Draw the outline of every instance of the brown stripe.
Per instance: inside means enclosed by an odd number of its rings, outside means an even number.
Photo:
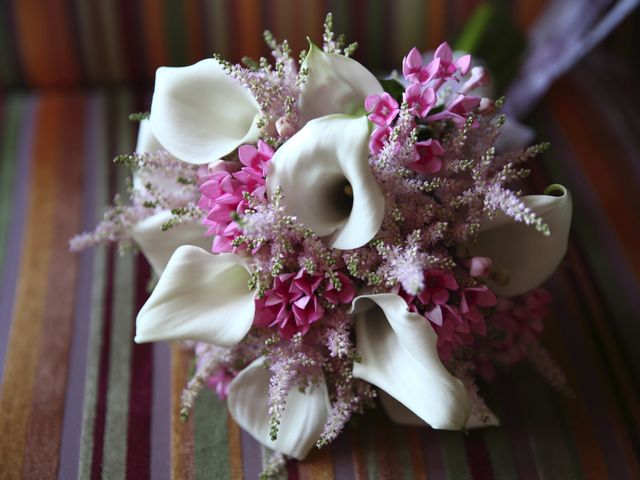
[[[232,418],[230,414],[227,414],[228,445],[229,451],[230,475],[232,480],[242,480],[244,476],[242,459],[241,432],[240,428]]]
[[[411,460],[411,464],[415,480],[427,480],[426,466],[424,460],[420,440],[417,434],[417,428],[406,428],[407,436],[407,442],[410,450]]]
[[[350,428],[349,431],[351,437],[350,439],[352,447],[352,452],[355,477],[359,480],[363,480],[368,478],[367,464],[364,456],[363,447],[361,444],[361,439],[359,435],[359,429],[355,428]]]
[[[51,180],[56,186],[55,196],[48,200],[58,207],[54,213],[54,233],[49,246],[55,254],[51,258],[48,274],[49,289],[46,293],[46,309],[44,313],[42,336],[34,388],[31,414],[28,427],[23,471],[25,478],[53,478],[57,470],[69,361],[75,294],[75,284],[79,257],[68,251],[68,239],[80,229],[82,198],[83,131],[85,106],[82,96],[53,96],[58,117],[56,122],[47,126],[56,132],[58,143],[50,151],[50,159],[55,165],[55,176]]]
[[[193,415],[185,424],[181,421],[179,413],[181,393],[188,380],[188,372],[193,355],[190,351],[177,344],[172,346],[172,436],[171,440],[172,478],[176,480],[189,480],[195,478],[194,449],[194,434]]]
[[[375,419],[375,428],[374,432],[375,440],[375,454],[378,477],[381,479],[387,479],[391,480],[395,479],[401,470],[399,463],[397,445],[390,445],[390,441],[393,437],[392,427],[390,422],[382,412],[377,412]]]
[[[161,66],[168,65],[168,57],[167,46],[164,33],[162,29],[164,23],[162,2],[154,0],[143,0],[143,7],[144,35],[149,69],[148,76],[153,79],[157,68]]]
[[[334,475],[331,455],[328,447],[319,450],[314,448],[304,461],[298,463],[298,474],[300,480],[334,480]]]
[[[32,402],[32,394],[39,353],[39,346],[42,333],[43,316],[46,307],[44,294],[48,285],[48,269],[52,253],[53,219],[55,208],[54,203],[56,168],[50,157],[57,140],[55,128],[51,128],[59,119],[56,102],[45,96],[40,102],[36,123],[36,134],[32,160],[35,164],[32,173],[28,213],[13,316],[12,328],[7,350],[3,385],[0,397],[0,450],[0,461],[6,478],[19,478],[22,472],[23,454]]]

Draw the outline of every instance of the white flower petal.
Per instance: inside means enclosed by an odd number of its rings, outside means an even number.
[[[162,147],[153,133],[151,129],[150,121],[148,119],[144,119],[139,122],[138,136],[135,151],[137,153],[153,153],[162,149]]]
[[[144,255],[158,275],[162,273],[175,250],[182,245],[190,245],[210,249],[212,241],[210,237],[205,237],[206,228],[198,222],[193,221],[181,223],[163,232],[161,227],[174,216],[168,211],[163,211],[138,222],[132,229],[132,237]]]
[[[411,426],[426,426],[427,424],[410,410],[385,392],[380,389],[378,395],[385,411],[392,421],[399,424]],[[472,410],[465,426],[466,429],[472,429],[493,426],[499,426],[500,422],[496,415],[484,404],[484,408],[486,412],[487,418],[481,419],[476,412]]]
[[[234,254],[214,255],[200,248],[192,246],[181,246],[173,254],[155,289],[137,316],[135,341],[139,343],[168,340],[198,340],[222,346],[232,346],[242,340],[252,325],[255,309],[253,292],[248,288],[249,271],[244,259]]]
[[[383,88],[373,74],[358,62],[342,55],[326,53],[310,42],[309,52],[301,67],[308,69],[308,75],[305,82],[301,88],[299,106],[301,126],[312,119],[335,113],[352,114],[364,110],[364,100],[368,95],[383,92]]]
[[[566,253],[572,213],[572,200],[569,191],[561,186],[555,186],[559,195],[535,195],[522,197],[522,201],[549,226],[551,234],[546,236],[521,222],[517,222],[499,211],[492,220],[488,220],[483,224],[477,241],[469,247],[472,255],[489,257],[493,260],[491,270],[506,280],[499,283],[490,280],[486,282],[497,295],[509,297],[524,293],[543,283],[555,270]]]
[[[288,212],[321,237],[330,236],[331,247],[342,249],[358,248],[373,238],[380,228],[384,213],[384,197],[371,171],[368,161],[368,147],[369,129],[366,117],[350,117],[342,115],[329,115],[310,122],[277,150],[272,160],[267,182],[270,196],[281,186],[284,197],[284,204]],[[350,189],[352,196],[345,193],[345,187]]]
[[[282,417],[276,441],[271,441],[270,434],[268,395],[270,373],[264,366],[264,358],[260,357],[243,370],[230,384],[228,395],[228,407],[231,415],[237,423],[260,443],[272,449],[300,460],[304,459],[315,444],[322,432],[330,410],[330,404],[324,377],[319,385],[307,387],[304,393],[295,388],[290,391]]]
[[[392,396],[433,428],[452,430],[461,429],[466,425],[470,410],[467,392],[461,381],[450,374],[440,361],[437,351],[437,336],[424,317],[408,311],[406,302],[396,294],[376,294],[357,297],[353,303],[356,314],[356,347],[362,358],[362,363],[354,363],[353,376],[368,381]]]
[[[153,132],[164,148],[176,157],[189,163],[202,164],[216,160],[228,154],[242,144],[257,140],[259,131],[256,125],[259,115],[259,107],[250,93],[230,77],[219,62],[213,59],[207,59],[186,67],[161,67],[157,71],[150,116],[150,121]]]

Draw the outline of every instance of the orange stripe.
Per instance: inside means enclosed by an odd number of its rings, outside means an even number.
[[[446,40],[445,37],[445,24],[447,8],[446,5],[445,0],[431,0],[428,5],[429,14],[428,15],[428,30],[429,36],[427,49],[434,49],[441,43]]]
[[[0,433],[0,463],[3,467],[5,478],[19,478],[22,473],[23,458],[28,422],[31,411],[33,390],[41,341],[44,311],[47,307],[43,293],[47,291],[49,266],[52,253],[53,221],[56,204],[52,200],[55,194],[56,164],[51,157],[58,139],[54,127],[61,117],[57,103],[45,96],[40,102],[36,123],[36,134],[32,160],[33,164],[28,213],[11,330],[6,357],[4,380],[0,397]]]
[[[242,459],[241,432],[240,428],[228,412],[227,417],[228,443],[230,468],[230,476],[232,480],[242,480],[244,476]]]
[[[256,0],[237,0],[237,17],[238,23],[237,27],[239,31],[237,39],[239,43],[239,48],[240,56],[247,56],[256,59],[260,57],[262,52],[262,29],[260,20],[261,14],[261,8],[260,3]]]
[[[155,78],[155,72],[158,67],[168,65],[168,53],[164,30],[163,31],[164,19],[161,3],[155,0],[143,0],[142,6],[144,14],[142,15],[144,27],[144,33],[148,62],[149,73],[150,78]]]
[[[14,3],[17,34],[25,71],[29,82],[36,86],[65,85],[72,85],[78,77],[78,59],[73,55],[76,51],[74,41],[70,36],[72,31],[68,23],[67,6],[65,0],[53,0],[46,2],[35,0],[24,0]]]
[[[331,453],[330,455],[330,449],[328,447],[321,449],[313,449],[307,458],[302,462],[298,463],[298,472],[300,480],[333,480],[334,476]]]
[[[186,22],[187,28],[186,27],[189,61],[191,63],[195,62],[205,57],[209,57],[214,52],[205,52],[205,48],[204,33],[202,29],[203,23],[201,17],[201,13],[198,6],[200,2],[197,0],[186,0],[184,3]]]
[[[562,79],[550,92],[550,99],[554,113],[581,161],[583,169],[591,181],[591,186],[598,197],[616,231],[628,258],[636,273],[640,276],[640,251],[637,247],[637,224],[630,219],[637,218],[637,211],[635,206],[640,205],[640,191],[628,183],[632,177],[616,171],[629,163],[614,142],[601,142],[602,131],[594,120],[599,117],[588,104],[588,97],[576,94],[576,85]]]
[[[417,432],[418,432],[417,428],[406,427],[404,430],[407,434],[407,439],[410,451],[413,476],[414,480],[427,480],[427,474],[420,441]]]
[[[171,458],[172,478],[176,480],[189,480],[195,478],[194,449],[194,433],[193,416],[190,417],[187,423],[182,422],[179,414],[181,393],[188,380],[188,370],[193,356],[191,352],[179,345],[172,345],[172,414]]]
[[[43,316],[43,330],[33,394],[32,408],[28,426],[23,474],[27,478],[55,478],[58,465],[61,432],[64,409],[74,308],[76,276],[79,256],[68,251],[68,239],[81,228],[81,221],[84,103],[80,95],[52,96],[52,102],[56,102],[57,121],[47,126],[56,132],[57,144],[50,150],[50,160],[56,164],[54,177],[55,195],[49,201],[57,206],[54,219],[54,234],[49,248],[56,254],[51,257],[48,276],[49,289],[46,293],[46,309]]]

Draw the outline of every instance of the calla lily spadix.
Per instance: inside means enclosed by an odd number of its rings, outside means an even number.
[[[492,258],[492,272],[498,274],[490,276],[495,280],[487,280],[487,284],[496,295],[510,297],[522,294],[540,285],[553,273],[566,253],[572,213],[572,199],[569,191],[561,185],[555,185],[549,188],[554,195],[537,195],[525,196],[521,198],[525,205],[549,226],[550,234],[546,236],[522,222],[517,222],[500,211],[491,219],[487,219],[482,225],[477,241],[469,247],[472,255]]]
[[[378,387],[406,407],[422,420],[436,429],[458,430],[466,427],[470,410],[468,395],[462,382],[450,374],[440,361],[437,350],[437,335],[422,315],[409,311],[404,299],[396,294],[384,293],[358,296],[353,302],[355,317],[356,347],[362,358],[362,363],[354,363],[353,375]]]
[[[222,65],[216,59],[207,59],[186,67],[162,67],[157,70],[150,115],[150,122],[152,131],[164,148],[180,160],[196,164],[205,164],[216,160],[230,153],[242,144],[257,141],[259,132],[257,125],[260,115],[259,106],[251,94],[226,73]]]
[[[192,246],[181,246],[173,254],[152,294],[138,314],[135,341],[139,343],[168,340],[198,340],[221,346],[230,346],[235,345],[242,340],[252,325],[255,310],[254,293],[247,285],[250,273],[246,262],[236,254],[225,254],[213,255],[200,248]]]
[[[204,236],[206,228],[197,221],[188,220],[180,223],[165,231],[162,231],[162,226],[173,217],[169,209],[157,213],[137,223],[130,232],[132,237],[157,274],[161,274],[174,251],[181,245],[191,245],[210,248],[210,240]],[[148,120],[142,120],[140,123],[136,148],[136,153],[155,153],[163,148],[153,134]],[[172,186],[176,184],[176,179],[169,179],[164,175],[142,176],[137,172],[133,174],[133,188],[142,191],[146,182],[150,182],[155,186],[171,191]]]
[[[383,88],[374,75],[358,62],[346,56],[324,52],[310,41],[309,51],[301,67],[309,72],[301,89],[299,108],[301,125],[315,118],[336,113],[341,113],[351,115],[362,111],[365,98],[369,95],[384,92]]]
[[[301,393],[298,388],[292,388],[287,397],[286,406],[281,418],[277,437],[275,441],[270,438],[270,416],[267,395],[270,379],[269,371],[264,367],[264,358],[258,358],[241,372],[231,383],[228,394],[228,406],[230,414],[239,425],[263,445],[300,460],[304,459],[321,435],[331,407],[325,382],[322,376],[318,385],[310,385]]]
[[[267,178],[268,193],[271,197],[280,186],[284,197],[283,202],[288,213],[296,216],[299,222],[310,228],[320,237],[328,237],[331,247],[341,249],[350,249],[360,247],[372,239],[379,230],[384,214],[384,197],[369,167],[368,158],[369,125],[366,117],[352,117],[344,115],[329,115],[311,121],[278,149],[272,159]]]

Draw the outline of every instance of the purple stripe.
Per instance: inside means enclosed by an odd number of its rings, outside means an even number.
[[[258,478],[262,470],[262,457],[261,448],[257,441],[252,437],[243,429],[241,429],[241,436],[242,456],[244,477],[248,479]]]
[[[171,452],[170,448],[171,430],[171,354],[169,344],[162,342],[153,344],[153,378],[151,432],[151,479],[170,479],[170,462]]]
[[[423,451],[423,456],[427,473],[427,478],[430,480],[439,480],[447,478],[447,474],[439,438],[439,432],[429,427],[425,428],[419,428],[418,431],[420,441]]]
[[[334,474],[334,479],[350,479],[355,478],[355,471],[353,461],[353,453],[350,440],[352,437],[349,427],[346,427],[343,431],[330,446],[325,447],[330,449]]]
[[[81,253],[76,289],[73,332],[68,380],[67,384],[58,479],[76,478],[78,474],[79,458],[85,383],[85,375],[90,328],[95,251],[91,249]],[[84,184],[82,230],[90,230],[95,226],[97,207],[96,191],[98,183],[96,163],[98,147],[98,97],[94,94],[88,99],[86,117],[87,124],[84,163]]]
[[[31,158],[35,132],[35,121],[38,102],[37,96],[25,97],[21,124],[19,129],[20,133],[17,155],[18,163],[15,176],[15,184],[12,202],[12,216],[8,226],[6,247],[0,283],[0,381],[4,378],[4,366],[11,326],[22,249],[24,229],[28,204],[28,189],[30,184],[31,170]]]
[[[579,389],[579,395],[591,418],[596,438],[604,457],[606,466],[611,478],[622,479],[630,478],[627,461],[619,438],[614,431],[616,423],[611,412],[618,407],[608,402],[602,390],[612,387],[600,383],[594,373],[597,369],[593,357],[593,347],[589,348],[584,336],[580,334],[582,330],[578,323],[578,318],[582,323],[589,315],[587,311],[574,311],[564,300],[574,290],[569,286],[575,284],[574,280],[568,277],[561,285],[558,275],[554,275],[549,283],[553,292],[560,292],[564,294],[556,295],[554,307],[558,315],[563,321],[556,323],[572,363]],[[574,302],[580,302],[577,297]]]

